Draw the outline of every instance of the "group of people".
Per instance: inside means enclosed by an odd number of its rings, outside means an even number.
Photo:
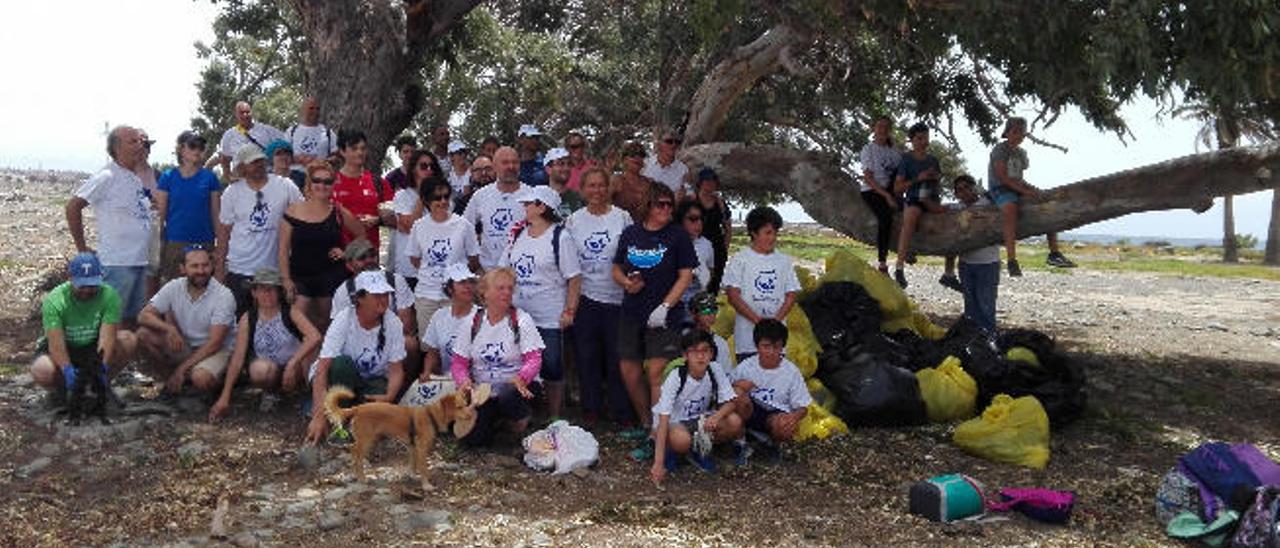
[[[893,277],[902,288],[906,288],[905,264],[914,262],[911,241],[922,215],[947,211],[941,202],[942,168],[938,158],[930,153],[929,127],[923,123],[913,124],[906,132],[910,150],[900,150],[893,144],[891,119],[881,115],[873,122],[871,139],[861,150],[859,161],[862,167],[860,187],[862,199],[878,219],[876,243],[879,270],[888,276],[887,256],[892,243],[894,212],[902,212]],[[959,202],[951,205],[952,209],[994,205],[1000,209],[1008,275],[1012,277],[1023,276],[1016,250],[1019,205],[1022,198],[1037,196],[1040,190],[1024,179],[1029,163],[1026,151],[1020,146],[1029,134],[1026,118],[1010,117],[1005,124],[1001,141],[991,151],[988,167],[987,191],[981,192],[973,176],[953,173],[950,178],[954,194]],[[990,333],[995,331],[995,306],[1000,273],[999,246],[987,246],[969,251],[959,256],[959,276],[956,275],[956,256],[946,256],[945,271],[938,283],[964,294],[965,316]],[[1050,251],[1045,261],[1050,267],[1070,268],[1077,266],[1060,252],[1057,235],[1049,232],[1047,239]]]
[[[489,137],[475,152],[443,126],[433,128],[425,148],[409,135],[393,143],[400,165],[383,175],[369,169],[366,135],[356,130],[333,131],[319,122],[319,105],[310,97],[301,104],[299,122],[284,132],[254,121],[249,104],[235,105],[235,121],[214,152],[197,132],[184,132],[175,139],[176,166],[156,176],[148,161],[153,142],[139,128],[115,127],[107,138],[109,164],[82,184],[67,203],[66,215],[77,252],[68,265],[69,280],[49,293],[43,304],[45,335],[30,371],[56,402],[64,398],[78,370],[111,376],[131,361],[164,384],[164,394],[178,394],[189,387],[206,395],[211,421],[228,415],[235,388],[248,384],[270,393],[301,392],[307,443],[342,438],[323,417],[323,396],[332,385],[347,386],[363,401],[398,402],[411,385],[449,379],[460,392],[484,382],[493,389],[464,445],[485,445],[504,430],[518,434],[529,428],[536,406],[551,420],[565,413],[567,374],[576,372],[582,423],[591,428],[608,418],[636,443],[633,459],[652,462],[651,477],[657,483],[685,456],[703,470],[715,467],[708,453],[714,443],[727,442],[741,464],[755,451],[747,440],[751,431],[768,455],[793,436],[810,400],[801,373],[781,352],[789,336],[784,322],[800,288],[791,258],[776,249],[782,217],[770,207],[755,208],[745,216],[750,245],[728,258],[732,217],[712,168],[693,173],[676,158],[681,136],[672,130],[659,134],[653,155],[638,141],[623,146],[617,170],[587,156],[586,138],[575,131],[544,153],[544,136],[535,125],[520,126],[514,148]],[[879,200],[878,215],[897,203],[885,183],[911,181],[907,208],[931,207],[927,181],[938,178],[912,128],[913,155],[894,156],[883,120],[864,154],[868,203]],[[1013,138],[1000,170],[1015,195],[1032,188],[1019,177],[1025,163]],[[720,290],[736,313],[733,349],[709,329],[717,316]],[[97,250],[88,246],[81,212],[90,206],[97,217]],[[382,230],[390,234],[386,265],[380,267]],[[903,221],[904,250],[917,212]],[[879,248],[883,270],[887,237],[882,229]],[[962,257],[961,274],[966,277],[972,254]],[[222,166],[222,181],[210,168]]]

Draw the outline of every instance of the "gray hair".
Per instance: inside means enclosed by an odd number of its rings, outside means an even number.
[[[121,142],[121,133],[126,130],[132,129],[130,126],[120,125],[113,128],[108,132],[107,139],[107,153],[114,161],[116,158],[116,152]]]

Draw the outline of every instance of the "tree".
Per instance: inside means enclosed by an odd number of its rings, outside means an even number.
[[[1280,190],[1273,190],[1273,194],[1270,219],[1264,255],[1264,263],[1271,265],[1280,265]]]
[[[1280,7],[1265,2],[1109,2],[1033,0],[1014,4],[998,0],[780,2],[764,0],[640,0],[633,2],[562,2],[498,0],[477,11],[474,2],[288,0],[303,36],[305,78],[331,124],[365,127],[375,151],[419,115],[429,89],[434,118],[449,110],[474,137],[479,129],[508,134],[518,121],[539,122],[560,132],[581,123],[604,135],[634,136],[659,125],[683,123],[686,144],[727,143],[688,151],[690,161],[717,158],[730,174],[774,160],[791,167],[809,166],[824,175],[819,181],[801,171],[771,171],[774,180],[726,178],[728,189],[791,193],[814,217],[851,233],[869,214],[848,188],[852,161],[876,113],[929,122],[947,140],[955,123],[964,123],[991,140],[1007,115],[1031,110],[1034,129],[1044,130],[1064,109],[1077,108],[1099,128],[1129,136],[1118,106],[1139,95],[1158,96],[1176,88],[1190,101],[1238,105],[1243,117],[1279,120],[1280,46],[1272,29],[1280,28]],[[1245,179],[1168,187],[1181,195],[1095,208],[1112,216],[1144,208],[1198,206],[1227,189],[1275,186],[1273,177],[1256,177],[1252,168],[1271,166],[1275,150],[1208,155],[1172,165],[1199,171],[1209,164]],[[925,224],[939,228],[922,236],[922,251],[957,251],[953,246],[995,242],[1000,234],[982,224],[959,226],[959,216],[947,215]],[[1023,234],[1066,227],[1098,213],[1031,206],[1022,223]],[[1106,178],[1114,188],[1086,182],[1080,198],[1113,199],[1136,194],[1123,186],[1165,168],[1157,165],[1142,172]],[[473,48],[454,47],[482,33],[498,39],[487,43],[496,55],[481,59]],[[834,195],[847,198],[827,213]]]

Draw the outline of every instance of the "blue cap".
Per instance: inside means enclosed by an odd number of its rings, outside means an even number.
[[[71,259],[68,265],[68,274],[74,287],[101,286],[103,279],[102,266],[96,255],[88,252],[84,252],[78,254]]]
[[[268,144],[264,151],[265,156],[268,160],[272,159],[277,151],[282,150],[287,150],[292,153],[292,148],[289,142],[282,139],[276,139]]]

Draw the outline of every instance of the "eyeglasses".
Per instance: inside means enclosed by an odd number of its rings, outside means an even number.
[[[444,193],[442,194],[433,194],[431,197],[431,201],[445,201],[450,199],[452,193]]]
[[[327,178],[321,178],[317,177],[311,179],[311,182],[315,184],[326,185],[334,185],[335,179],[331,177]]]
[[[667,200],[659,200],[655,202],[654,201],[653,206],[659,208],[670,208],[674,205],[673,201]]]
[[[432,164],[428,163],[418,163],[416,166],[417,169],[433,169],[433,168]]]
[[[685,218],[686,221],[695,222],[701,222],[703,217],[699,216],[689,216]]]

